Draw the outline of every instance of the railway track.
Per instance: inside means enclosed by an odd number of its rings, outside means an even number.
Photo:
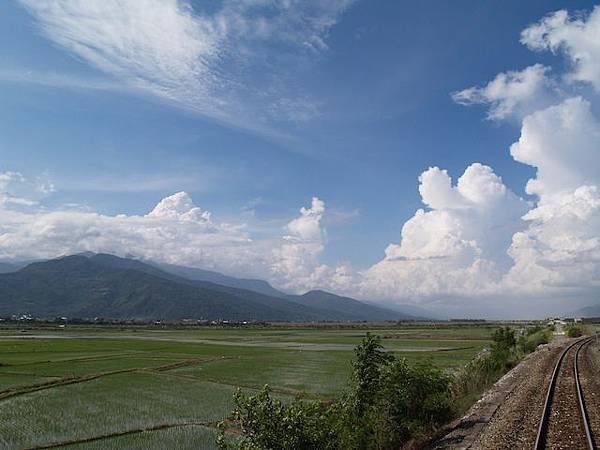
[[[572,449],[593,450],[597,449],[590,425],[584,395],[580,380],[580,370],[578,362],[580,351],[591,342],[593,338],[583,338],[569,345],[560,355],[554,369],[548,389],[538,430],[535,446],[535,450],[550,449]]]

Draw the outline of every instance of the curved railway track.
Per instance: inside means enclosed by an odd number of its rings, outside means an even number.
[[[591,431],[583,392],[581,386],[578,359],[581,349],[590,343],[593,338],[583,338],[567,346],[560,355],[554,369],[548,389],[538,430],[535,446],[536,450],[549,449],[585,449],[592,450],[596,449],[594,437]]]

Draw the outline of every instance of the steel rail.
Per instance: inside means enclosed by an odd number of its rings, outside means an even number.
[[[581,344],[578,350],[584,345],[591,341],[591,338],[584,338],[572,343],[562,351],[553,371],[543,408],[542,414],[534,447],[535,450],[542,450],[546,448],[546,443],[549,419],[552,408],[552,402],[556,388],[557,381],[563,360],[569,351],[578,344]],[[581,403],[583,396],[579,397],[580,387],[577,371],[575,368],[576,380],[580,410],[582,413],[582,419],[586,428],[586,435],[589,431],[589,426],[584,404]],[[588,439],[589,450],[595,450],[594,442]],[[577,352],[575,358],[575,367],[577,363]],[[591,438],[591,432],[588,436]]]
[[[574,370],[577,392],[581,415],[586,436],[587,443],[590,450],[594,450],[596,448],[592,434],[590,429],[589,420],[585,404],[585,400],[584,398],[580,381],[578,362],[579,352],[580,354],[581,349],[590,343],[592,338],[585,340],[583,344],[578,347],[575,355],[574,362]]]

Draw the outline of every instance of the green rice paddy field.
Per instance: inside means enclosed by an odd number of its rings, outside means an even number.
[[[238,386],[250,391],[269,384],[280,397],[331,398],[340,392],[346,384],[355,345],[361,340],[368,328],[305,327],[211,328],[170,329],[153,327],[90,327],[70,325],[63,329],[48,327],[22,329],[6,327],[0,330],[0,448],[21,449],[48,448],[81,449],[183,449],[214,448],[215,424],[229,414],[232,407],[232,394]],[[488,326],[414,325],[370,329],[382,337],[385,348],[411,360],[429,358],[438,366],[451,370],[463,365],[486,346],[493,327]]]

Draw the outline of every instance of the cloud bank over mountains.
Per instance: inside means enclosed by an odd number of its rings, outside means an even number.
[[[400,240],[387,246],[383,259],[371,267],[360,270],[345,265],[331,266],[320,261],[328,239],[324,224],[328,211],[324,202],[315,196],[279,234],[256,240],[244,225],[218,222],[182,191],[162,200],[147,215],[107,215],[65,208],[47,210],[38,203],[42,189],[15,172],[0,173],[0,258],[48,258],[85,250],[109,252],[266,278],[279,287],[299,291],[319,287],[364,298],[403,303],[458,304],[467,311],[492,302],[501,309],[530,306],[530,310],[547,303],[582,305],[597,298],[600,293],[600,124],[597,114],[600,88],[600,8],[595,8],[589,15],[572,17],[565,11],[554,12],[522,31],[521,42],[533,51],[549,51],[565,56],[570,68],[563,74],[539,64],[498,74],[484,87],[471,87],[451,95],[461,105],[486,105],[488,119],[521,122],[520,136],[508,150],[516,162],[535,167],[536,175],[527,182],[526,192],[533,197],[529,202],[515,195],[492,168],[474,161],[455,182],[443,168],[431,167],[419,175],[419,192],[424,205],[401,227]],[[273,7],[274,21],[247,12],[259,2],[227,2],[210,20],[193,13],[186,2],[124,2],[129,13],[140,5],[152,6],[129,17],[135,31],[123,41],[119,21],[109,21],[119,2],[24,1],[54,41],[106,71],[180,102],[188,91],[196,93],[192,103],[210,115],[229,114],[228,99],[213,94],[232,80],[212,70],[230,44],[242,36],[253,39],[271,39],[275,34],[289,45],[297,41],[314,53],[327,47],[323,37],[349,2],[328,3],[329,7],[314,5],[322,19],[297,24],[289,22],[288,9],[308,7],[291,1]],[[145,27],[155,14],[166,15],[177,32],[158,42]]]

